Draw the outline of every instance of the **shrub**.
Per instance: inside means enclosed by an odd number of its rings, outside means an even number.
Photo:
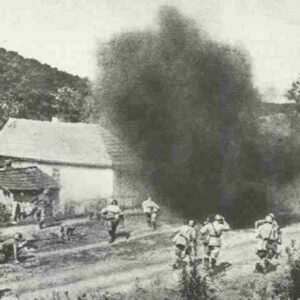
[[[292,240],[290,246],[286,248],[286,251],[288,255],[289,275],[290,284],[289,287],[289,295],[292,300],[300,298],[300,256],[299,252],[296,247],[295,240]]]
[[[214,290],[208,279],[208,275],[204,273],[200,275],[200,274],[196,266],[193,266],[189,273],[186,267],[183,268],[182,273],[180,284],[180,294],[182,300],[205,300],[214,298]]]

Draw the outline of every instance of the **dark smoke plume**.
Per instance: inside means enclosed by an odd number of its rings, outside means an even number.
[[[258,94],[253,86],[250,61],[244,50],[216,42],[190,20],[182,16],[174,7],[163,7],[158,15],[159,30],[122,33],[112,39],[99,50],[98,56],[100,75],[97,84],[97,99],[102,120],[106,119],[143,160],[148,183],[162,199],[167,198],[173,206],[190,215],[200,216],[210,212],[221,212],[239,222],[252,221],[252,215],[265,209],[265,189],[262,180],[265,176],[262,159],[256,139],[257,133],[254,110],[258,102]]]

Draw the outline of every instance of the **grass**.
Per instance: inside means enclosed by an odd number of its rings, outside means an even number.
[[[170,288],[166,287],[161,277],[157,276],[147,287],[143,287],[140,282],[139,278],[136,278],[134,286],[131,290],[126,293],[117,292],[111,293],[98,289],[88,292],[80,292],[76,295],[72,295],[68,292],[57,292],[53,291],[50,295],[33,299],[36,300],[163,300],[204,300],[215,299],[214,290],[207,279],[207,274],[201,276],[197,267],[192,268],[192,269],[184,267],[181,272],[177,286]]]

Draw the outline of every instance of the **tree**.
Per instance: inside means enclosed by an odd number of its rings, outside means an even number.
[[[299,106],[300,102],[300,79],[297,80],[292,83],[292,84],[291,88],[286,92],[285,96],[288,100],[295,101]]]
[[[88,78],[82,78],[60,71],[45,64],[42,64],[36,60],[32,59],[26,59],[15,52],[10,51],[0,48],[0,108],[1,118],[5,121],[8,117],[12,117],[43,120],[51,120],[51,117],[57,113],[56,109],[57,105],[64,119],[68,121],[73,120],[77,122],[83,120],[83,114],[79,111],[79,107],[84,108],[86,97],[91,94],[90,84]],[[60,97],[65,96],[68,98],[64,100]],[[55,103],[57,95],[59,103]],[[72,98],[75,102],[74,104],[70,103]],[[66,91],[67,87],[70,91]],[[66,105],[65,109],[62,105]],[[93,110],[90,106],[89,110]]]
[[[85,116],[86,108],[85,98],[77,91],[69,87],[63,87],[59,88],[55,94],[55,107],[58,117],[62,120],[68,122],[78,122],[83,121]]]

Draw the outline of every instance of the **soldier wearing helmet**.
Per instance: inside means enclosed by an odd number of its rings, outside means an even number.
[[[274,214],[269,214],[263,219],[255,222],[256,236],[258,240],[257,248],[256,249],[256,253],[260,260],[256,265],[256,270],[259,271],[265,272],[270,262],[273,258],[278,258],[279,254],[278,245],[281,244],[281,230],[275,218]]]
[[[148,226],[154,228],[152,229],[156,229],[156,221],[158,213],[160,208],[156,202],[152,200],[151,196],[147,196],[149,197],[144,201],[143,200],[142,207],[143,211],[146,217]]]
[[[22,234],[20,233],[16,233],[13,238],[11,238],[7,240],[0,244],[0,263],[4,263],[7,262],[13,255],[15,263],[19,263],[19,253],[21,249],[26,242],[23,238]]]
[[[214,216],[214,218],[213,222],[209,222],[204,225],[200,230],[200,233],[204,236],[206,236],[207,244],[205,248],[206,253],[205,254],[204,261],[206,265],[206,266],[210,266],[213,268],[215,267],[217,259],[219,255],[221,247],[221,237],[223,233],[224,232],[230,230],[230,228],[229,224],[225,221],[224,217],[218,214]]]
[[[193,257],[191,256],[195,256],[196,234],[195,225],[195,221],[193,220],[189,220],[185,225],[181,226],[178,233],[177,233],[173,239],[173,241],[175,244],[175,251],[176,261],[174,265],[173,263],[173,268],[175,269],[179,267],[182,263],[187,262],[191,264],[193,263]]]
[[[110,237],[110,243],[114,242],[116,238],[116,231],[119,224],[120,218],[124,217],[119,206],[117,200],[113,200],[110,205],[109,204],[106,208],[102,209],[101,214],[104,218],[107,230]]]

